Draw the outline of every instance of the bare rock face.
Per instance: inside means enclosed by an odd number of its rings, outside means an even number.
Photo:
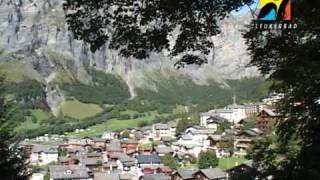
[[[73,39],[72,35],[67,29],[62,8],[63,0],[0,0],[0,50],[4,50],[8,54],[13,54],[15,59],[29,62],[43,77],[43,81],[47,84],[51,83],[45,79],[47,78],[54,73],[58,73],[62,68],[69,68],[76,78],[83,77],[83,65],[87,64],[105,72],[116,73],[126,80],[130,88],[131,93],[134,97],[134,88],[143,85],[142,78],[146,71],[158,70],[165,67],[170,69],[175,72],[189,75],[198,83],[205,83],[207,79],[214,79],[218,80],[239,78],[249,76],[259,75],[255,69],[246,67],[249,60],[246,50],[246,46],[239,30],[243,29],[245,24],[250,20],[250,16],[235,17],[231,17],[221,22],[222,32],[219,36],[213,37],[216,47],[208,63],[200,67],[196,66],[190,66],[180,70],[175,70],[173,66],[174,61],[162,54],[152,54],[149,59],[144,60],[128,59],[119,56],[117,52],[110,50],[105,46],[95,53],[91,53],[87,44]],[[48,104],[55,106],[63,101],[63,97],[59,91],[54,92],[50,90],[48,93]]]

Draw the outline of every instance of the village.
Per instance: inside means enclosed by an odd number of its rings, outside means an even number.
[[[184,129],[184,132],[177,133],[177,127],[178,121],[172,120],[166,123],[157,123],[142,127],[134,127],[117,132],[108,131],[97,137],[74,138],[74,139],[65,138],[59,143],[41,143],[37,144],[29,142],[26,140],[19,145],[27,157],[30,164],[34,167],[31,180],[42,180],[46,179],[55,180],[60,180],[64,179],[73,180],[79,179],[92,180],[138,180],[142,179],[149,180],[190,180],[194,179],[209,180],[222,180],[233,179],[234,175],[252,171],[255,171],[252,160],[244,158],[252,140],[256,138],[261,138],[273,132],[273,125],[275,127],[280,117],[272,108],[272,104],[279,100],[279,96],[275,96],[264,99],[262,102],[256,103],[238,105],[234,102],[233,104],[221,109],[214,109],[207,112],[200,113],[200,123]],[[230,163],[224,168],[210,166],[203,169],[198,167],[198,163],[201,155],[207,152],[214,152],[215,158],[228,160],[234,158],[243,159],[242,161]],[[46,135],[38,138],[46,142],[54,141],[62,138],[57,135]],[[247,123],[256,124],[256,126],[248,126]],[[225,127],[226,123],[230,125]]]

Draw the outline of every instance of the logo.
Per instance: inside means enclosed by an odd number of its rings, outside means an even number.
[[[297,29],[298,27],[297,23],[294,22],[292,16],[292,1],[294,2],[294,0],[264,0],[260,0],[260,11],[258,15],[257,19],[254,24],[255,28],[261,30],[278,30],[293,29]]]
[[[291,5],[291,0],[260,0],[260,12],[258,16],[258,19],[262,21],[290,21],[292,20]]]

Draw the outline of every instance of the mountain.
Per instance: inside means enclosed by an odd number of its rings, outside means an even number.
[[[103,85],[97,85],[94,79],[92,71],[98,70],[107,73],[108,76],[113,76],[119,80],[116,84],[124,88],[122,81],[127,84],[131,97],[135,97],[143,90],[153,90],[155,93],[164,81],[159,81],[168,75],[168,71],[172,77],[186,77],[201,87],[216,82],[221,86],[227,88],[229,85],[226,79],[239,79],[258,75],[256,69],[246,67],[249,60],[246,50],[246,46],[242,37],[240,31],[250,19],[249,15],[234,17],[231,15],[228,19],[221,21],[221,34],[213,38],[216,47],[207,64],[200,66],[191,66],[178,70],[173,67],[174,61],[163,54],[153,54],[146,60],[127,59],[119,56],[117,52],[108,49],[104,46],[98,51],[94,53],[90,52],[88,45],[85,42],[74,40],[65,23],[64,14],[62,8],[63,0],[0,0],[0,68],[10,74],[9,78],[16,82],[22,81],[25,79],[31,79],[40,83],[43,87],[47,104],[56,115],[59,110],[59,106],[66,98],[71,90],[75,94],[66,84],[75,84],[83,88],[111,87],[108,83]],[[151,74],[155,74],[159,77],[158,84],[150,83],[146,77]],[[122,91],[123,97],[127,97],[126,92]],[[108,93],[117,90],[110,88]]]

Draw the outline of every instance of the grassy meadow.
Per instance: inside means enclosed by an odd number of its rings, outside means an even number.
[[[67,101],[64,103],[62,105],[60,109],[64,116],[67,116],[76,119],[83,119],[89,117],[91,117],[103,111],[103,110],[99,105],[95,104],[86,104],[81,102],[77,100],[70,100],[72,101]]]

